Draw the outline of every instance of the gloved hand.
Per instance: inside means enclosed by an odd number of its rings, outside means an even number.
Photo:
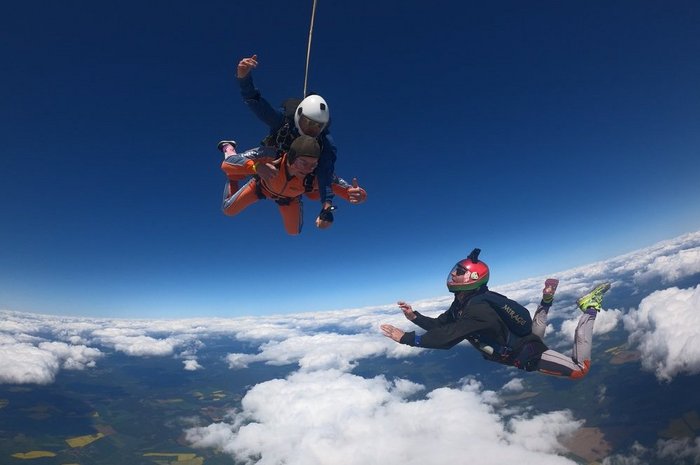
[[[332,213],[337,207],[330,205],[321,210],[317,219],[316,220],[316,226],[321,229],[325,229],[331,226],[334,220],[333,213]]]

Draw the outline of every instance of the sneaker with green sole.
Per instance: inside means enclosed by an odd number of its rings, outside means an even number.
[[[610,289],[611,285],[609,282],[605,282],[596,286],[591,292],[585,295],[577,300],[577,304],[580,310],[584,312],[588,309],[592,308],[599,312],[602,307],[601,307],[603,295],[605,293]]]

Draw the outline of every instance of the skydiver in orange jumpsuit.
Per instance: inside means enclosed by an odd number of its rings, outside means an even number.
[[[295,139],[288,152],[279,157],[275,147],[258,147],[240,154],[234,153],[223,160],[222,169],[230,180],[250,175],[254,176],[236,192],[232,192],[231,183],[226,182],[222,207],[224,214],[231,216],[236,215],[260,199],[271,199],[277,203],[281,214],[286,232],[292,236],[300,233],[303,225],[302,194],[312,198],[319,199],[318,183],[313,173],[321,153],[319,143],[312,137],[302,135]],[[363,203],[367,195],[365,190],[358,186],[355,178],[352,185],[335,176],[332,185],[333,192],[353,204]],[[332,220],[332,209],[322,211],[321,220]]]

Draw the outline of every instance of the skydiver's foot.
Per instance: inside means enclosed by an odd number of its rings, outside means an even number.
[[[542,298],[541,305],[546,306],[551,306],[553,301],[554,295],[556,291],[559,281],[558,279],[550,278],[545,281],[544,288],[542,292]]]
[[[603,295],[610,289],[611,285],[609,282],[605,282],[596,286],[591,292],[585,295],[577,300],[577,304],[579,308],[582,312],[586,312],[587,310],[592,309],[599,313],[602,307],[602,301]]]

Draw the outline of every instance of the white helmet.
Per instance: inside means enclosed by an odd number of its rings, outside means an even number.
[[[318,133],[320,134],[327,125],[330,117],[327,103],[320,95],[311,95],[302,100],[302,102],[297,107],[294,118],[295,124],[300,133],[309,136],[316,136],[319,134],[306,134],[302,129],[300,125],[300,120],[304,117],[314,125],[319,127]]]

